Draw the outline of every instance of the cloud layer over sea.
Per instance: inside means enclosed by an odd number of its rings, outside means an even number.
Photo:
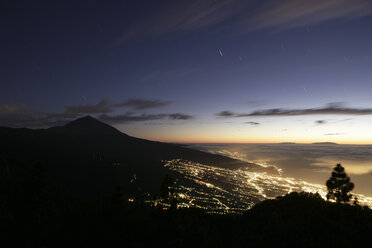
[[[312,183],[325,184],[326,180],[331,176],[332,169],[337,163],[341,163],[345,167],[347,174],[351,177],[351,181],[355,183],[355,187],[354,192],[372,196],[372,145],[344,145],[324,143],[325,144],[301,144],[283,143],[281,144],[193,144],[192,147],[205,151],[221,154],[247,161],[261,163],[265,163],[269,165],[274,165],[282,170],[283,176],[304,180]]]

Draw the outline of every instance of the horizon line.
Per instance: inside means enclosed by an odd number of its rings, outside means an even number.
[[[188,142],[171,141],[167,141],[153,140],[155,141],[167,143],[189,144],[302,144],[306,145],[317,144],[325,144],[344,145],[372,145],[372,143],[347,143],[329,142],[331,141],[325,142],[204,142],[206,141],[199,142],[195,141],[195,142],[186,141]]]

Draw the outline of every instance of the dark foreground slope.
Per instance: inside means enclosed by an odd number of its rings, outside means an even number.
[[[38,130],[26,129],[0,128],[0,166],[7,167],[11,174],[21,175],[26,167],[30,167],[33,163],[42,163],[51,183],[56,185],[62,190],[72,193],[98,196],[111,193],[116,185],[122,185],[126,192],[140,194],[146,192],[155,193],[158,189],[161,181],[167,172],[162,165],[162,160],[182,158],[191,161],[233,168],[241,166],[246,166],[255,169],[263,169],[258,166],[225,157],[191,149],[177,145],[150,141],[131,137],[106,124],[88,116],[76,120],[64,126]]]
[[[130,204],[117,192],[103,204],[84,204],[80,202],[65,202],[57,204],[53,201],[35,201],[30,202],[22,201],[23,205],[13,208],[11,213],[2,211],[0,226],[0,244],[11,244],[15,247],[88,247],[92,246],[113,247],[148,247],[152,246],[171,247],[368,247],[372,239],[372,213],[370,209],[358,206],[340,205],[326,202],[316,195],[305,193],[293,193],[277,199],[264,201],[242,215],[210,215],[196,209],[180,210],[173,209],[166,211],[153,207],[149,207],[137,202]]]
[[[266,200],[257,204],[249,211],[245,213],[242,219],[245,220],[242,229],[245,242],[255,245],[265,244],[274,246],[278,244],[283,244],[289,247],[364,247],[364,244],[372,242],[372,210],[367,207],[362,207],[358,205],[338,204],[325,201],[317,194],[305,193],[294,193],[279,197],[274,200]]]

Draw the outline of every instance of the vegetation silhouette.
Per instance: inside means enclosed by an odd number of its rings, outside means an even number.
[[[75,197],[60,192],[56,187],[52,187],[45,173],[42,164],[21,165],[28,170],[22,175],[15,173],[7,173],[7,168],[17,168],[16,160],[7,160],[7,166],[0,162],[2,203],[0,217],[0,240],[2,244],[11,244],[16,247],[74,247],[103,245],[108,246],[140,247],[158,245],[176,247],[244,247],[248,246],[255,247],[274,245],[278,246],[319,247],[351,246],[356,247],[372,240],[372,211],[367,207],[338,204],[323,200],[319,194],[295,192],[256,204],[253,208],[240,215],[218,215],[208,214],[199,209],[177,209],[175,203],[166,211],[149,205],[139,199],[133,201],[125,194],[120,186],[114,187],[111,194],[106,197],[93,199]],[[171,179],[166,177],[164,185],[170,185]]]
[[[328,200],[334,200],[338,203],[345,203],[349,202],[352,197],[352,194],[348,192],[353,191],[354,185],[350,180],[345,171],[344,167],[341,166],[341,164],[337,164],[334,168],[331,177],[327,180],[326,185],[328,190],[327,197]]]
[[[160,193],[160,197],[163,199],[168,198],[169,196],[174,194],[173,185],[174,185],[174,181],[167,173],[161,184]]]
[[[295,192],[256,204],[253,208],[240,215],[222,215],[208,214],[201,209],[187,209],[177,208],[177,200],[172,193],[173,178],[165,175],[170,171],[162,170],[161,159],[166,159],[182,157],[199,162],[236,164],[235,160],[196,151],[175,145],[146,141],[127,136],[89,117],[64,127],[38,130],[0,128],[0,244],[4,247],[81,247],[100,246],[147,247],[151,246],[174,247],[259,247],[269,246],[328,247],[361,246],[372,241],[372,212],[369,208],[357,205],[339,204],[324,200],[317,194]],[[169,211],[149,205],[142,196],[141,186],[154,187],[158,193],[170,200]]]

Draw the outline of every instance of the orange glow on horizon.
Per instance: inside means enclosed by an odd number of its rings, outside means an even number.
[[[270,144],[291,143],[302,144],[325,143],[334,143],[342,145],[372,145],[372,142],[364,141],[343,141],[321,140],[315,140],[317,139],[311,140],[302,139],[296,140],[285,140],[271,139],[273,140],[265,139],[252,139],[248,140],[226,139],[204,139],[184,138],[166,138],[160,139],[157,137],[137,137],[140,138],[147,139],[149,140],[170,143],[181,143],[190,144],[195,143],[206,144],[210,143],[231,144],[256,144],[260,143],[265,144]]]
[[[261,143],[282,143],[287,142],[301,144],[306,144],[328,142],[351,145],[367,145],[372,144],[372,133],[369,132],[370,126],[370,119],[345,125],[342,121],[321,125],[314,124],[313,120],[298,122],[294,119],[293,121],[288,120],[268,122],[257,126],[252,126],[240,124],[230,124],[214,122],[210,123],[194,123],[179,125],[140,126],[123,126],[122,132],[135,137],[156,141],[174,143],[234,143],[238,144]]]

